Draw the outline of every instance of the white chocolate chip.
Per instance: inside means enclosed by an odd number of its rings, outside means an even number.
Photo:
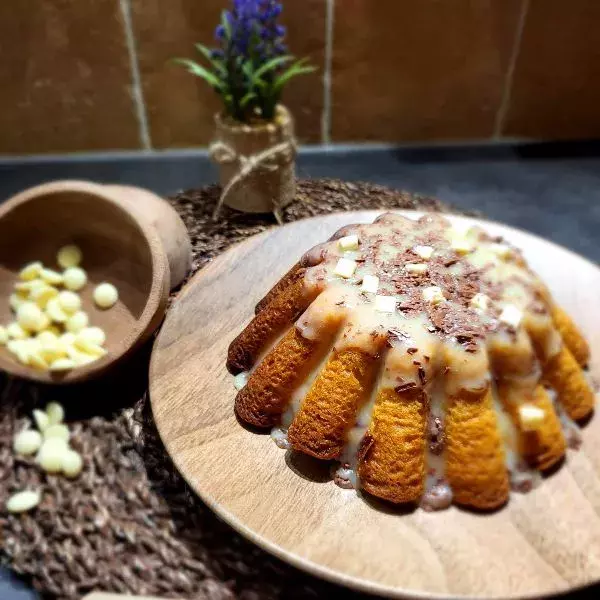
[[[518,328],[522,320],[523,316],[523,312],[514,305],[507,305],[502,311],[498,319],[503,323],[514,329]]]
[[[50,364],[50,371],[64,371],[72,369],[76,366],[75,362],[69,358],[59,358],[55,360]]]
[[[377,293],[379,286],[379,279],[377,276],[369,275],[364,275],[361,287],[361,291],[366,292],[373,293]]]
[[[107,352],[103,347],[90,341],[86,336],[77,335],[75,341],[75,347],[84,352],[93,356],[98,357],[104,356]]]
[[[374,305],[375,310],[381,312],[391,313],[395,312],[396,306],[396,297],[391,296],[376,295]]]
[[[59,249],[57,256],[57,264],[64,269],[71,267],[74,267],[79,265],[82,259],[82,252],[77,246],[73,245],[68,245]]]
[[[40,272],[40,276],[42,280],[51,285],[59,285],[63,283],[63,275],[51,269],[43,268]]]
[[[545,417],[545,411],[535,405],[527,404],[522,404],[518,409],[521,428],[524,431],[533,431],[539,429],[543,422]]]
[[[48,284],[44,283],[43,285],[38,287],[31,291],[30,297],[41,309],[46,308],[48,301],[52,298],[58,296],[58,290],[54,287]]]
[[[27,338],[29,334],[16,322],[14,322],[9,324],[6,328],[7,333],[9,337],[14,340],[23,340]]]
[[[49,402],[46,407],[46,413],[49,419],[49,425],[53,425],[61,423],[64,419],[65,414],[63,406],[57,402]]]
[[[429,286],[431,287],[424,288],[422,293],[424,300],[431,303],[435,305],[446,301],[441,288],[437,286]]]
[[[338,245],[340,249],[344,251],[348,251],[357,250],[359,246],[359,240],[358,235],[354,234],[340,238],[338,241]]]
[[[486,295],[482,293],[478,293],[470,299],[470,303],[471,307],[479,310],[484,311],[488,309],[490,301],[490,298]]]
[[[0,325],[0,345],[6,345],[9,339],[9,336],[6,327]]]
[[[98,307],[105,309],[112,307],[118,301],[118,290],[114,285],[105,282],[98,285],[93,292],[93,298]]]
[[[36,457],[36,462],[40,465],[42,469],[48,473],[59,473],[62,469],[62,463],[64,454],[68,451],[68,445],[62,438],[51,438],[44,441]]]
[[[70,333],[65,333],[60,336],[59,340],[60,342],[64,347],[74,345],[75,343],[76,338],[75,334],[68,332]]]
[[[66,323],[66,330],[72,333],[77,333],[81,331],[88,326],[89,320],[87,313],[83,311],[78,311],[69,317]]]
[[[249,378],[249,372],[241,372],[234,377],[234,385],[235,389],[239,391],[240,390],[245,387]]]
[[[64,271],[63,275],[64,285],[68,290],[74,291],[78,291],[86,285],[87,281],[87,276],[86,272],[82,269],[78,267],[70,267]]]
[[[83,467],[83,461],[81,455],[73,450],[69,449],[63,454],[62,459],[62,470],[63,474],[69,478],[74,478],[78,476],[81,472]]]
[[[410,273],[422,274],[426,272],[428,267],[426,263],[407,263],[404,267],[405,271],[409,272]]]
[[[19,294],[27,296],[35,291],[35,290],[47,285],[46,282],[41,279],[35,279],[30,281],[20,282],[15,284],[15,289]]]
[[[430,246],[418,245],[411,250],[421,258],[425,260],[429,260],[433,254],[434,248]]]
[[[61,291],[58,296],[58,302],[63,311],[69,314],[72,314],[78,311],[81,307],[81,299],[77,293],[70,291]]]
[[[451,247],[457,254],[463,255],[469,253],[474,249],[470,241],[465,238],[461,237],[457,237],[452,239],[451,243]]]
[[[334,270],[334,274],[338,275],[344,278],[349,278],[353,276],[357,267],[357,263],[353,260],[346,258],[340,258]]]
[[[19,273],[19,278],[23,281],[30,281],[36,279],[39,275],[43,267],[43,263],[37,261],[26,264]]]
[[[36,332],[43,328],[44,321],[42,312],[38,305],[32,302],[25,302],[18,307],[16,316],[18,324],[25,330]]]
[[[102,346],[104,345],[106,340],[106,336],[103,330],[99,327],[87,327],[79,332],[78,337],[80,339],[85,339],[97,345]]]
[[[21,304],[26,301],[22,296],[16,293],[14,293],[10,295],[9,300],[9,304],[11,308],[14,312],[16,312]]]
[[[7,500],[6,509],[9,513],[21,513],[29,511],[36,507],[41,501],[40,491],[26,490],[14,494]]]
[[[52,331],[47,329],[38,334],[35,339],[40,342],[40,344],[56,342],[58,340],[58,336]]]
[[[49,423],[49,418],[46,412],[38,409],[33,409],[33,418],[36,425],[39,431],[42,432],[48,427]]]
[[[46,313],[49,318],[54,322],[59,323],[64,323],[68,320],[68,315],[62,308],[59,302],[59,298],[57,297],[49,300],[46,306]]]
[[[50,425],[43,431],[44,440],[53,439],[55,438],[64,440],[65,442],[69,442],[70,435],[68,427],[62,423],[55,423]]]
[[[14,436],[13,449],[16,454],[26,456],[31,455],[37,452],[41,446],[42,442],[42,436],[37,430],[24,430]]]
[[[38,369],[47,370],[48,364],[44,356],[41,345],[37,340],[32,339],[22,342],[28,346],[26,346],[27,356],[27,364],[33,367]]]

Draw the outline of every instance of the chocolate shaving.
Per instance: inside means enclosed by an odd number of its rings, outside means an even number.
[[[421,385],[425,385],[426,381],[426,376],[425,369],[421,366],[419,366],[418,369],[418,374]]]
[[[418,348],[414,347],[411,347],[407,349],[407,353],[411,355],[416,353],[418,352]]]
[[[374,438],[368,430],[363,437],[359,445],[357,452],[357,456],[358,462],[362,462],[366,459],[368,454],[372,447],[375,442]]]
[[[399,385],[394,388],[397,393],[401,393],[416,389],[418,387],[416,383],[414,382],[408,382],[408,381]]]

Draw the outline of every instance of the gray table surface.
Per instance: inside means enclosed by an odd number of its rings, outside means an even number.
[[[600,142],[580,144],[534,144],[421,148],[397,148],[382,146],[333,147],[329,149],[307,148],[301,150],[298,161],[298,177],[330,177],[353,181],[369,181],[395,188],[436,196],[461,208],[479,210],[488,217],[528,230],[565,246],[596,262],[600,262]],[[204,185],[215,180],[215,173],[204,151],[177,151],[160,153],[118,153],[91,155],[35,157],[0,159],[0,202],[30,186],[55,179],[72,178],[143,186],[164,195]],[[5,571],[0,570],[0,600],[22,600],[39,597]]]

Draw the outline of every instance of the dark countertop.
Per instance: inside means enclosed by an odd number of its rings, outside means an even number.
[[[600,262],[600,142],[564,144],[536,144],[418,148],[396,148],[385,146],[335,147],[331,149],[305,148],[299,153],[298,177],[330,177],[353,181],[370,181],[391,187],[438,197],[465,210],[478,210],[488,217],[525,229],[564,245],[594,261]],[[205,185],[215,180],[215,174],[204,151],[174,151],[161,153],[120,153],[55,157],[0,158],[0,201],[32,185],[55,179],[85,179],[142,186],[164,195]],[[38,597],[10,577],[6,571],[0,571],[0,599],[5,600],[22,600]]]

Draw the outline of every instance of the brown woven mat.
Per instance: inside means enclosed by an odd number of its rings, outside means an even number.
[[[92,590],[148,594],[173,598],[226,599],[327,598],[337,589],[275,559],[239,536],[195,497],[175,470],[158,437],[151,418],[147,396],[147,368],[150,349],[149,344],[110,376],[99,381],[58,389],[0,377],[0,525],[2,562],[30,580],[47,597],[78,598]],[[34,406],[43,406],[52,399],[64,403],[73,432],[73,445],[86,456],[84,473],[75,481],[45,475],[33,466],[31,460],[14,457],[11,448],[13,434],[23,426]],[[251,216],[223,209],[219,223],[212,223],[210,216],[220,191],[216,186],[180,194],[171,200],[189,228],[193,244],[193,272],[234,243],[273,226],[273,217]],[[283,211],[284,221],[343,210],[387,208],[409,208],[442,211],[447,208],[438,201],[366,184],[349,184],[331,180],[301,181],[295,202]],[[3,510],[7,496],[28,486],[42,489],[44,499],[36,511],[16,518]]]

